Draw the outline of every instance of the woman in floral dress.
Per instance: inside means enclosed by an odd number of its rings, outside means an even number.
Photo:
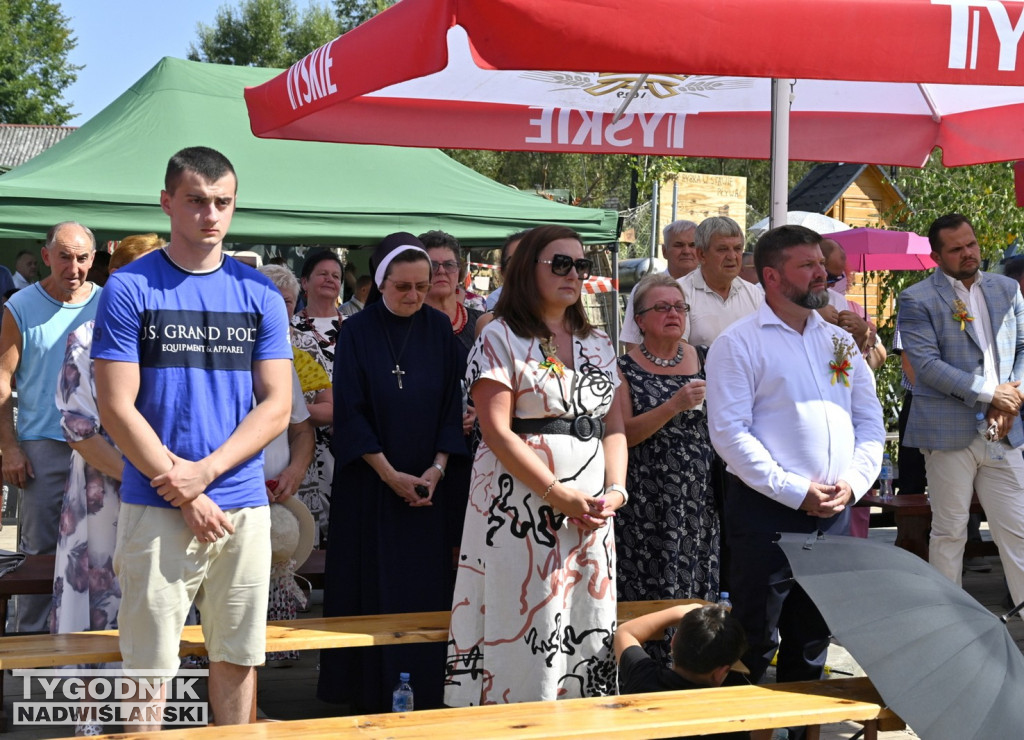
[[[74,331],[69,337],[55,400],[62,417],[62,427],[66,439],[73,449],[60,517],[56,551],[50,629],[51,634],[96,630],[117,629],[121,592],[112,565],[120,503],[119,487],[123,468],[122,456],[100,425],[91,355],[94,321],[89,321]],[[121,241],[110,262],[109,274],[166,243],[155,234],[127,236]],[[97,735],[102,733],[102,725],[80,723],[75,730],[75,735]]]
[[[580,300],[581,287],[591,268],[577,234],[565,227],[549,226],[529,231],[509,263],[507,280],[495,314],[470,353],[467,377],[484,437],[475,458],[453,606],[446,669],[445,704],[461,706],[614,694],[615,668],[610,650],[616,617],[613,512],[625,502],[626,450],[621,418],[612,400],[617,380],[614,350],[606,335],[590,327]]]
[[[123,465],[120,454],[100,425],[94,389],[93,365],[90,358],[93,322],[88,322],[70,335],[57,393],[57,404],[62,416],[62,426],[66,439],[74,448],[60,516],[51,618],[51,634],[116,628],[121,595],[112,564],[120,499],[119,488]]]
[[[301,285],[306,294],[306,307],[292,317],[292,342],[295,347],[309,353],[323,368],[329,378],[333,378],[335,347],[340,326],[343,319],[338,304],[342,281],[343,268],[339,257],[328,249],[312,253],[306,258],[301,271]],[[334,457],[331,449],[333,417],[333,405],[318,397],[318,390],[305,393],[311,420],[315,428],[316,439],[314,459],[296,495],[307,505],[317,525],[316,549],[326,549],[332,483],[334,472]]]
[[[100,426],[92,363],[90,356],[94,322],[87,322],[69,336],[65,359],[56,394],[56,404],[62,415],[62,427],[73,452],[60,518],[55,566],[51,634],[90,630],[116,629],[121,592],[113,571],[112,558],[116,541],[116,527],[120,502],[119,487],[123,464],[121,455]],[[109,273],[166,243],[154,234],[124,237],[111,260]]]

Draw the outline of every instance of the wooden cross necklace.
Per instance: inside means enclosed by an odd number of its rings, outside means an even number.
[[[395,363],[394,368],[390,373],[396,376],[399,390],[403,390],[403,384],[402,377],[407,373],[400,368],[400,362],[412,333],[413,324],[416,314],[414,314],[411,318],[408,328],[399,353],[396,355],[390,336],[387,325],[384,321],[383,316],[381,316],[381,323],[383,324],[384,334],[392,359]]]

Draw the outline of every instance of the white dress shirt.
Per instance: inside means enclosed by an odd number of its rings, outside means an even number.
[[[286,428],[264,448],[264,476],[266,480],[276,479],[280,474],[290,463],[291,455],[288,437],[289,428]],[[292,383],[292,403],[289,424],[294,424],[304,421],[310,417],[297,373],[293,364]]]
[[[828,300],[828,305],[833,307],[838,311],[850,310],[850,305],[844,294],[830,288],[827,290]]]
[[[341,315],[346,318],[356,314],[364,308],[364,303],[353,296],[349,301],[344,302],[339,308]]]
[[[733,279],[730,286],[729,295],[725,298],[708,286],[699,268],[679,280],[687,302],[690,306],[683,338],[694,346],[711,346],[724,329],[739,319],[756,312],[764,301],[764,293],[754,285],[738,277]]]
[[[965,305],[969,315],[973,318],[974,329],[983,357],[984,385],[978,395],[979,400],[985,403],[991,402],[999,382],[996,360],[994,354],[995,341],[986,300],[978,279],[974,281],[969,289],[960,281],[943,272],[944,277],[948,280],[956,295]]]
[[[503,285],[492,291],[485,299],[485,308],[487,312],[493,311],[501,294]]]
[[[847,332],[824,321],[817,312],[811,311],[802,335],[783,323],[765,302],[756,313],[733,323],[712,344],[706,363],[707,380],[706,397],[711,441],[730,471],[751,488],[794,510],[800,507],[812,482],[832,485],[841,479],[849,483],[856,498],[863,496],[879,473],[885,432],[872,374]],[[848,387],[839,380],[833,384],[829,364],[834,358],[833,336],[853,348]]]

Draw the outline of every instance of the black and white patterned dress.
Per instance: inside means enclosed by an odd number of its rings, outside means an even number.
[[[616,621],[613,524],[590,532],[563,525],[565,517],[509,473],[487,443],[481,442],[475,458],[453,604],[445,679],[445,705],[464,706],[608,695],[615,693],[615,670],[611,647]],[[603,418],[610,408],[618,381],[613,348],[606,335],[596,330],[587,338],[573,338],[574,367],[560,374],[548,369],[538,339],[517,337],[501,318],[485,327],[468,358],[467,379],[471,387],[479,379],[494,380],[512,391],[516,419],[573,419],[584,414]],[[604,451],[600,439],[580,440],[567,434],[522,434],[523,439],[559,480],[593,497],[602,493],[605,477]]]
[[[616,515],[617,593],[620,601],[694,598],[717,601],[719,588],[720,520],[714,504],[710,481],[712,453],[704,405],[695,409],[679,413],[654,434],[630,449],[627,479],[630,500]],[[695,375],[659,375],[647,371],[628,355],[618,358],[619,366],[630,387],[633,415],[640,415],[665,403],[684,385],[694,379],[704,379],[703,352],[699,350],[700,367]]]

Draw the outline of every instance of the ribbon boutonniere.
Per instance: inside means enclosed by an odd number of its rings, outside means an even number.
[[[833,347],[833,358],[828,365],[830,374],[831,384],[835,385],[837,381],[841,381],[845,387],[849,387],[849,372],[852,366],[850,358],[855,355],[855,349],[853,343],[834,335],[832,339]]]
[[[964,331],[968,322],[973,322],[974,318],[969,313],[966,306],[962,300],[958,298],[953,302],[953,316],[954,320],[959,321],[961,331]]]
[[[544,354],[545,358],[539,365],[539,367],[561,378],[564,376],[565,368],[564,364],[560,361],[556,354],[557,349],[552,339],[550,337],[540,342],[541,349]]]

